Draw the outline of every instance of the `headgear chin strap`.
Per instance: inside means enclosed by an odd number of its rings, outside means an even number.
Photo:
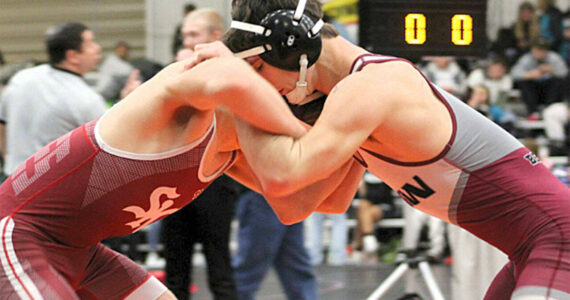
[[[259,25],[238,21],[231,21],[231,28],[255,33],[255,39],[258,46],[238,53],[237,56],[244,58],[255,55],[259,55],[266,62],[275,67],[291,71],[299,71],[301,67],[301,57],[304,53],[308,61],[307,68],[315,63],[321,52],[322,44],[320,36],[320,32],[324,24],[323,20],[318,20],[316,23],[304,13],[307,0],[300,0],[296,10],[281,9],[267,14],[261,21]]]
[[[302,54],[300,60],[300,74],[299,79],[296,84],[296,88],[290,92],[286,96],[287,100],[292,104],[301,105],[307,103],[324,95],[323,93],[317,92],[310,95],[308,88],[308,84],[306,78],[308,63],[307,54]]]

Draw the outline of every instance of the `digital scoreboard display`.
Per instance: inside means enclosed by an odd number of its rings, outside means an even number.
[[[422,56],[471,56],[476,57],[487,56],[486,20],[487,0],[457,0],[453,1],[439,0],[359,0],[359,38],[361,46],[372,52],[410,58],[418,58]]]

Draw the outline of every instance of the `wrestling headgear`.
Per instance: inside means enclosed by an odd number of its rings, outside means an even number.
[[[260,46],[238,53],[237,56],[244,58],[256,55],[260,55],[263,60],[269,64],[278,68],[291,71],[299,71],[303,72],[302,68],[308,68],[316,62],[320,54],[322,46],[320,31],[325,23],[320,19],[316,23],[304,13],[307,0],[300,0],[296,10],[284,9],[278,10],[267,14],[261,21],[259,25],[238,21],[232,21],[231,28],[255,33],[256,44]],[[303,55],[306,55],[306,67],[303,61]]]

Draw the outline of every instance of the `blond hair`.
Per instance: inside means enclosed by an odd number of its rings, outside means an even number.
[[[535,7],[531,3],[527,1],[522,3],[519,7],[518,16],[515,22],[514,27],[514,33],[517,40],[520,41],[531,42],[535,40],[539,37],[539,32],[540,28],[539,19],[536,14]],[[533,16],[528,25],[528,32],[524,32],[526,27],[524,21],[520,17],[522,10],[529,10],[533,12]]]
[[[184,23],[199,20],[204,20],[207,24],[207,26],[210,32],[218,31],[225,32],[225,22],[221,16],[216,10],[208,8],[200,8],[202,9],[197,9],[189,13],[184,19]]]

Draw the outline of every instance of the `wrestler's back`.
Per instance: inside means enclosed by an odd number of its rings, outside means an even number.
[[[131,233],[175,211],[193,200],[209,184],[209,180],[202,178],[198,175],[203,155],[214,134],[214,123],[203,137],[190,145],[158,154],[142,154],[124,153],[105,145],[95,134],[97,121],[92,121],[61,137],[47,146],[31,157],[13,173],[0,188],[0,217],[12,216],[18,230],[28,230],[46,239],[77,247],[92,245],[103,239]]]

